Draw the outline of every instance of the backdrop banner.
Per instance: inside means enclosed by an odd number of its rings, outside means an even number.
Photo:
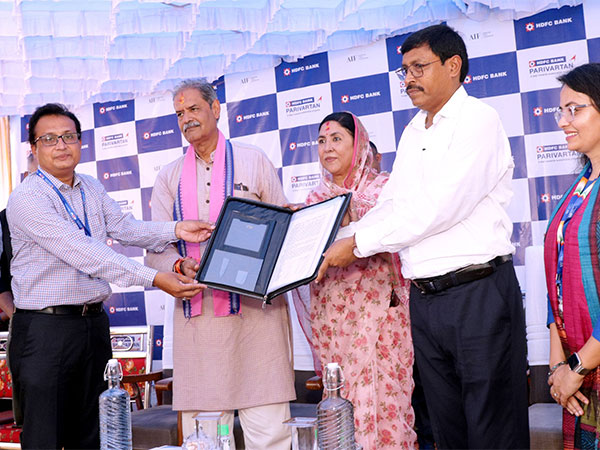
[[[470,59],[470,70],[464,84],[468,93],[481,99],[497,109],[509,137],[516,166],[513,183],[515,193],[509,212],[514,224],[512,240],[516,247],[515,264],[521,287],[525,289],[525,247],[542,243],[549,214],[573,180],[579,167],[578,155],[567,150],[566,142],[553,117],[559,102],[560,85],[556,77],[587,61],[600,61],[600,3],[590,2],[583,5],[555,9],[515,21],[503,21],[494,15],[482,22],[465,19],[447,22],[464,37]],[[259,146],[278,170],[288,201],[303,202],[310,190],[318,185],[320,176],[317,147],[318,123],[330,112],[346,110],[358,114],[382,155],[382,170],[391,170],[400,135],[416,111],[394,71],[403,63],[400,48],[407,35],[398,35],[363,47],[310,55],[294,63],[283,63],[276,68],[249,73],[226,75],[213,83],[223,109],[218,125],[227,138]],[[124,211],[148,221],[151,216],[150,196],[156,175],[163,166],[182,155],[187,143],[178,129],[170,92],[127,100],[95,104],[74,110],[82,122],[83,137],[82,161],[76,170],[98,178]],[[142,324],[163,325],[166,294],[136,287],[125,289],[113,286],[114,294],[105,304],[112,324]],[[13,155],[21,172],[25,170],[29,116],[11,118],[12,142],[22,143],[13,147]],[[142,262],[144,251],[108,240],[113,249]],[[156,334],[162,343],[162,329],[158,328]]]

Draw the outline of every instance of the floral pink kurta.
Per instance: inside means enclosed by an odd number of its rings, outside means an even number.
[[[407,288],[396,288],[401,303],[395,307],[389,307],[393,281],[389,262],[379,254],[356,262],[345,269],[329,268],[323,283],[311,285],[311,312],[313,344],[323,364],[337,361],[342,367],[346,382],[341,394],[354,404],[356,438],[365,450],[385,448],[393,449],[414,448],[416,435],[413,430],[414,416],[411,404],[411,397],[414,385],[412,377],[413,354],[407,298]]]
[[[408,283],[400,275],[400,264],[397,255],[379,254],[356,261],[345,269],[330,267],[320,284],[311,283],[310,313],[312,333],[312,345],[323,366],[329,362],[339,362],[346,380],[342,394],[354,404],[356,440],[366,450],[415,448],[416,434],[413,429],[414,417],[411,400],[414,384],[412,376],[413,352],[408,305]],[[389,176],[372,171],[368,134],[359,119],[354,116],[355,129],[354,162],[343,186],[336,185],[327,171],[323,169],[321,184],[307,197],[307,203],[311,204],[347,192],[353,192],[348,215],[351,221],[358,221],[374,204]],[[393,290],[396,295],[394,302],[397,306],[390,306]]]

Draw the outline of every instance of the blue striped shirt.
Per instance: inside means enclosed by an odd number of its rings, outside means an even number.
[[[35,175],[28,176],[10,195],[7,207],[7,217],[11,233],[13,256],[11,261],[12,285],[15,306],[22,309],[42,309],[49,306],[91,303],[103,301],[111,295],[109,282],[124,287],[136,285],[150,287],[157,272],[112,250],[106,243],[109,237],[125,245],[133,245],[158,252],[162,251],[169,243],[176,241],[175,222],[150,222],[138,221],[130,214],[123,214],[119,206],[106,192],[102,184],[96,179],[87,175],[75,174],[73,187],[63,183],[48,173],[44,172],[52,183],[57,187],[83,222],[84,214],[81,189],[85,191],[85,206],[91,231],[91,237],[86,236],[68,214],[59,196],[47,182]]]

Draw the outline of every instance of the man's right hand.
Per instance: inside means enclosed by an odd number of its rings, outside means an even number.
[[[177,298],[190,298],[196,295],[208,286],[198,283],[195,279],[172,272],[158,272],[154,279],[153,285],[167,293]]]

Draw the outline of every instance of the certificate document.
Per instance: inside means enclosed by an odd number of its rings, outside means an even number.
[[[198,281],[211,287],[262,299],[266,304],[272,298],[299,285],[312,281],[316,276],[324,252],[333,241],[349,203],[351,194],[346,194],[295,211],[268,204],[246,199],[230,197],[225,201],[215,228],[202,259],[197,276]]]

